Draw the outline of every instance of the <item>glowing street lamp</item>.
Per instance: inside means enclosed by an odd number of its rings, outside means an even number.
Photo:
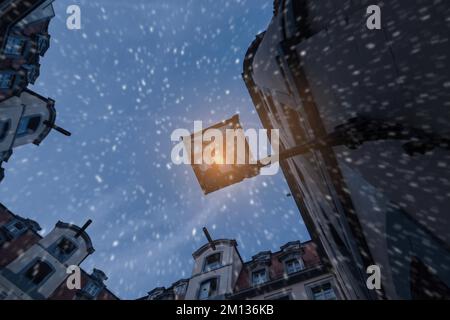
[[[199,183],[205,195],[211,193],[242,181],[249,178],[259,175],[261,166],[258,162],[253,159],[248,142],[245,136],[239,121],[239,116],[236,115],[231,118],[208,128],[183,138],[183,140],[186,150],[191,150],[190,155],[191,160],[190,162]],[[211,132],[216,132],[215,137],[210,139],[204,139]],[[232,132],[233,136],[226,134]],[[223,141],[218,141],[220,136]]]

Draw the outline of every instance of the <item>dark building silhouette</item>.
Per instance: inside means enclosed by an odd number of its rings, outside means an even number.
[[[40,60],[49,48],[50,38],[48,28],[50,21],[54,16],[52,4],[53,0],[5,0],[0,2],[0,182],[5,174],[1,163],[8,161],[15,147],[31,143],[38,145],[46,138],[52,128],[68,135],[71,134],[55,125],[56,116],[55,103],[52,99],[43,97],[27,89],[28,84],[34,84],[40,73]]]
[[[258,35],[250,47],[245,58],[243,77],[265,129],[280,129],[282,150],[312,142],[310,151],[280,163],[302,216],[319,250],[334,268],[338,282],[342,285],[345,299],[378,299],[449,298],[450,276],[450,219],[447,211],[450,201],[449,141],[450,125],[450,69],[449,54],[450,4],[446,1],[395,0],[385,1],[275,0],[274,16],[266,31]],[[381,268],[382,290],[368,290],[366,267],[377,264]],[[369,30],[366,25],[368,5],[380,5],[382,30]]]

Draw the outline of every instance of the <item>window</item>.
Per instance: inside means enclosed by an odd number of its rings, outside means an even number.
[[[10,130],[11,123],[8,119],[7,121],[0,121],[0,142],[1,142],[5,139],[7,135],[9,130]]]
[[[11,88],[13,84],[14,77],[14,73],[10,72],[0,72],[0,89],[11,89]]]
[[[209,298],[217,295],[218,282],[217,278],[216,278],[205,281],[200,286],[200,288],[198,298],[201,300],[207,299]]]
[[[24,136],[29,134],[33,134],[38,128],[41,120],[41,116],[24,116],[26,117],[22,117],[19,123],[18,128],[16,134],[17,137]]]
[[[35,285],[38,285],[53,272],[53,270],[51,266],[47,263],[43,261],[39,260],[35,263],[26,271],[25,276],[29,281]]]
[[[13,219],[13,220],[7,223],[4,227],[4,228],[7,232],[8,233],[10,238],[14,239],[18,237],[27,231],[27,228],[25,224],[21,221],[17,219]]]
[[[51,254],[57,258],[60,262],[64,262],[74,253],[77,248],[77,246],[70,240],[64,237],[63,237],[54,245],[49,250]]]
[[[266,269],[262,269],[257,271],[252,272],[252,281],[253,285],[260,285],[266,282],[267,280],[267,274]]]
[[[219,268],[221,265],[221,255],[220,253],[216,253],[206,257],[204,266],[203,271],[205,272],[213,270]]]
[[[302,270],[303,268],[302,263],[301,265],[300,261],[296,258],[285,261],[285,265],[287,274],[292,274]]]
[[[9,36],[6,43],[4,51],[5,56],[6,55],[15,55],[19,56],[23,54],[24,48],[26,43],[25,39],[19,37],[13,36]]]
[[[330,282],[329,282],[318,285],[317,285],[311,288],[312,295],[314,300],[336,300],[336,296],[334,292],[334,290]]]
[[[89,281],[85,287],[83,288],[83,292],[85,293],[92,298],[96,298],[97,296],[100,292],[102,288],[99,285],[92,281]]]

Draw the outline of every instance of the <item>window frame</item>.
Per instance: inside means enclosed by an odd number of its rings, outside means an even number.
[[[220,277],[214,277],[203,280],[202,283],[201,281],[198,288],[197,297],[198,300],[207,300],[218,295],[220,282]],[[214,288],[215,293],[213,294],[211,294],[211,288],[207,297],[202,298],[201,295],[202,291],[202,287],[207,283],[211,283],[214,281],[215,283],[215,290]]]
[[[305,269],[305,267],[303,261],[300,257],[290,257],[286,259],[283,262],[286,274],[289,275],[291,275],[301,271]],[[289,262],[293,262],[291,261],[297,261],[298,265],[299,265],[299,269],[289,272],[288,265]]]
[[[29,228],[27,226],[24,222],[19,219],[15,218],[13,218],[13,219],[4,224],[2,227],[12,239],[15,239],[26,233]],[[16,227],[17,222],[18,223],[19,223],[24,227],[20,228]]]
[[[76,242],[66,236],[62,236],[47,249],[51,255],[57,259],[62,263],[63,263],[70,259],[75,253],[79,248]],[[62,254],[55,252],[60,249],[59,248],[59,244],[64,240],[70,241],[74,248],[70,253],[66,254]]]
[[[311,300],[319,300],[317,301],[324,300],[339,300],[339,294],[336,288],[336,286],[333,279],[329,278],[327,279],[320,280],[306,285],[305,286],[307,289],[307,293]],[[313,291],[314,288],[325,285],[329,284],[332,291],[334,295],[334,299],[315,299],[315,295]]]
[[[38,257],[30,262],[21,272],[21,274],[27,285],[27,286],[31,287],[35,287],[39,286],[43,284],[55,273],[55,269],[51,263],[50,263],[46,260],[42,258]],[[43,277],[39,283],[35,283],[32,278],[31,280],[27,275],[27,274],[37,263],[45,263],[48,267],[49,265],[50,272]]]
[[[223,257],[223,252],[214,252],[205,257],[203,263],[202,272],[204,273],[219,269],[219,268],[223,267],[223,261],[222,263]],[[215,255],[219,255],[219,259],[218,266],[213,268],[207,268],[208,265],[207,260]]]
[[[26,115],[21,117],[17,126],[16,131],[16,137],[19,138],[26,136],[35,134],[39,128],[40,125],[42,121],[42,115],[40,114],[34,114],[30,115]],[[34,118],[39,118],[38,123],[36,128],[30,132],[31,129],[29,129],[30,121]],[[19,132],[20,127],[23,120],[24,119],[28,119],[27,128],[26,126],[27,130],[26,132]]]
[[[82,289],[81,289],[83,293],[89,297],[89,298],[93,299],[97,298],[101,291],[102,291],[103,287],[98,284],[97,282],[90,279]],[[94,289],[97,291],[93,292],[89,290],[93,290]]]
[[[6,56],[15,57],[19,57],[23,56],[26,50],[27,44],[27,38],[14,34],[12,34],[7,37],[5,45],[3,50],[3,54]],[[23,42],[22,43],[19,51],[11,50],[7,51],[8,49],[8,44],[10,40]]]
[[[269,281],[268,269],[266,268],[261,268],[253,270],[252,269],[251,276],[251,280],[252,286],[259,286],[263,285]],[[255,280],[254,275],[262,272],[264,272],[265,278],[265,280],[264,281],[259,283],[255,283]]]

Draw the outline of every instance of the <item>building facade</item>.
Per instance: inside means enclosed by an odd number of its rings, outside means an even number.
[[[32,143],[38,146],[47,136],[51,129],[55,129],[67,135],[71,134],[55,125],[56,116],[55,103],[52,99],[43,97],[27,89],[28,84],[34,84],[40,73],[40,58],[44,56],[49,47],[50,39],[48,28],[50,21],[54,16],[52,4],[53,0],[30,0],[26,1],[14,0],[2,0],[0,4],[0,182],[4,176],[4,170],[1,163],[8,161],[15,147]]]
[[[250,46],[245,59],[243,77],[265,129],[280,129],[281,149],[285,150],[309,143],[309,151],[281,162],[281,166],[302,216],[320,252],[333,267],[346,299],[391,299],[450,298],[450,219],[448,214],[450,173],[449,169],[450,97],[449,26],[450,6],[447,1],[393,0],[388,1],[276,0],[274,6],[274,16],[266,31],[260,34]],[[366,25],[368,5],[378,5],[381,9],[381,30],[369,30]],[[372,265],[380,266],[382,290],[368,290],[366,268]]]
[[[91,240],[86,232],[85,227],[81,228],[75,225],[59,222],[49,234],[43,237],[38,233],[41,229],[38,223],[32,220],[23,218],[11,212],[7,208],[0,204],[0,300],[71,300],[75,299],[98,300],[114,300],[118,299],[112,292],[107,289],[104,282],[108,278],[101,270],[95,269],[89,274],[82,270],[80,277],[81,289],[69,289],[66,283],[69,275],[67,271],[69,266],[79,266],[94,250]]]
[[[302,243],[298,241],[288,243],[280,248],[278,252],[265,251],[257,254],[249,261],[244,262],[237,248],[236,240],[221,239],[209,242],[192,254],[195,261],[191,277],[176,282],[168,288],[160,287],[149,292],[142,300],[271,300],[342,299],[341,290],[333,275],[323,263],[317,253],[313,241]]]

